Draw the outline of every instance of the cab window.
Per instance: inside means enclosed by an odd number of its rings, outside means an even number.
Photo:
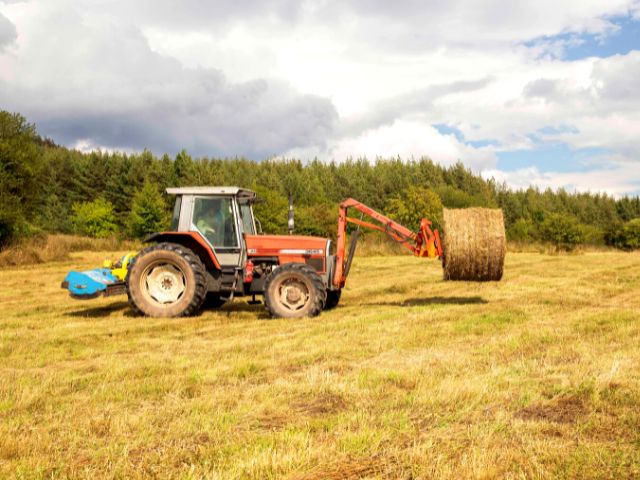
[[[232,198],[194,198],[193,220],[193,224],[202,235],[215,247],[231,248],[238,247],[238,242],[233,212]]]
[[[178,231],[180,214],[181,210],[182,196],[178,195],[176,199],[172,216],[171,223],[171,230],[174,231]]]

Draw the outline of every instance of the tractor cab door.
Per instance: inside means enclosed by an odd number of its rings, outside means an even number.
[[[212,247],[219,262],[222,267],[241,267],[245,261],[245,253],[244,239],[242,235],[242,225],[238,206],[234,196],[193,196],[190,230],[199,232]]]

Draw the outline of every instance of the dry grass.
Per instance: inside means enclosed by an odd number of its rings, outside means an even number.
[[[50,235],[45,234],[22,240],[18,243],[0,251],[0,267],[32,265],[55,261],[69,260],[71,253],[79,251],[100,251],[121,249],[128,250],[139,249],[139,242],[123,241],[114,237],[99,239],[73,235],[54,234]]]
[[[267,319],[262,309],[237,301],[218,312],[206,312],[197,318],[168,320],[132,317],[125,302],[115,298],[82,303],[69,299],[58,285],[69,268],[90,268],[112,253],[83,253],[66,262],[0,270],[0,478],[415,478],[640,478],[640,254],[608,253],[558,256],[514,253],[508,256],[503,282],[484,284],[442,282],[439,263],[407,257],[357,257],[340,307],[315,319],[292,321]]]

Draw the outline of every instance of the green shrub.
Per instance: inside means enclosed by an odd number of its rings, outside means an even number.
[[[636,218],[625,223],[618,223],[611,226],[605,236],[606,243],[620,249],[629,250],[640,248],[640,218]]]
[[[316,204],[308,206],[294,206],[295,220],[295,232],[302,235],[327,236],[335,239],[337,233],[338,215],[338,206],[335,204]]]
[[[462,208],[477,207],[496,208],[497,205],[494,199],[487,192],[483,193],[481,192],[472,193],[450,185],[443,185],[435,188],[434,190],[440,198],[445,208]]]
[[[426,218],[432,222],[434,228],[440,228],[442,222],[443,208],[439,195],[430,189],[416,186],[410,186],[399,195],[393,197],[388,200],[384,211],[387,215],[408,228],[415,231],[419,229],[421,219]]]
[[[640,218],[639,218],[628,221],[623,228],[625,243],[626,248],[631,249],[636,249],[640,248]]]
[[[73,215],[72,219],[76,232],[96,238],[105,238],[114,234],[117,230],[116,220],[112,204],[104,199],[99,198],[91,202],[87,202],[77,203],[73,205]]]
[[[557,249],[571,251],[578,245],[584,242],[585,236],[584,228],[575,217],[552,213],[545,216],[540,226],[539,230],[542,240],[553,244]]]
[[[608,226],[605,233],[604,238],[606,245],[607,245],[622,249],[624,248],[624,235],[623,230],[624,224],[618,221],[613,223]]]
[[[516,221],[511,225],[507,229],[507,236],[510,241],[523,242],[529,241],[533,240],[533,236],[535,235],[535,226],[531,220],[527,220],[521,218]]]
[[[447,208],[467,208],[473,206],[478,206],[470,194],[455,187],[450,185],[443,185],[436,188],[436,191],[443,204]]]
[[[586,225],[582,225],[584,236],[583,242],[588,245],[597,246],[601,246],[605,244],[605,240],[604,239],[605,233],[603,229],[597,226],[591,225]]]

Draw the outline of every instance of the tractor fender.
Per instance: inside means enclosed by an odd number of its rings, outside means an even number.
[[[198,232],[159,232],[146,237],[142,242],[147,243],[169,242],[182,245],[188,248],[198,255],[206,267],[208,271],[217,270],[222,270],[215,253],[206,241],[202,237]]]

